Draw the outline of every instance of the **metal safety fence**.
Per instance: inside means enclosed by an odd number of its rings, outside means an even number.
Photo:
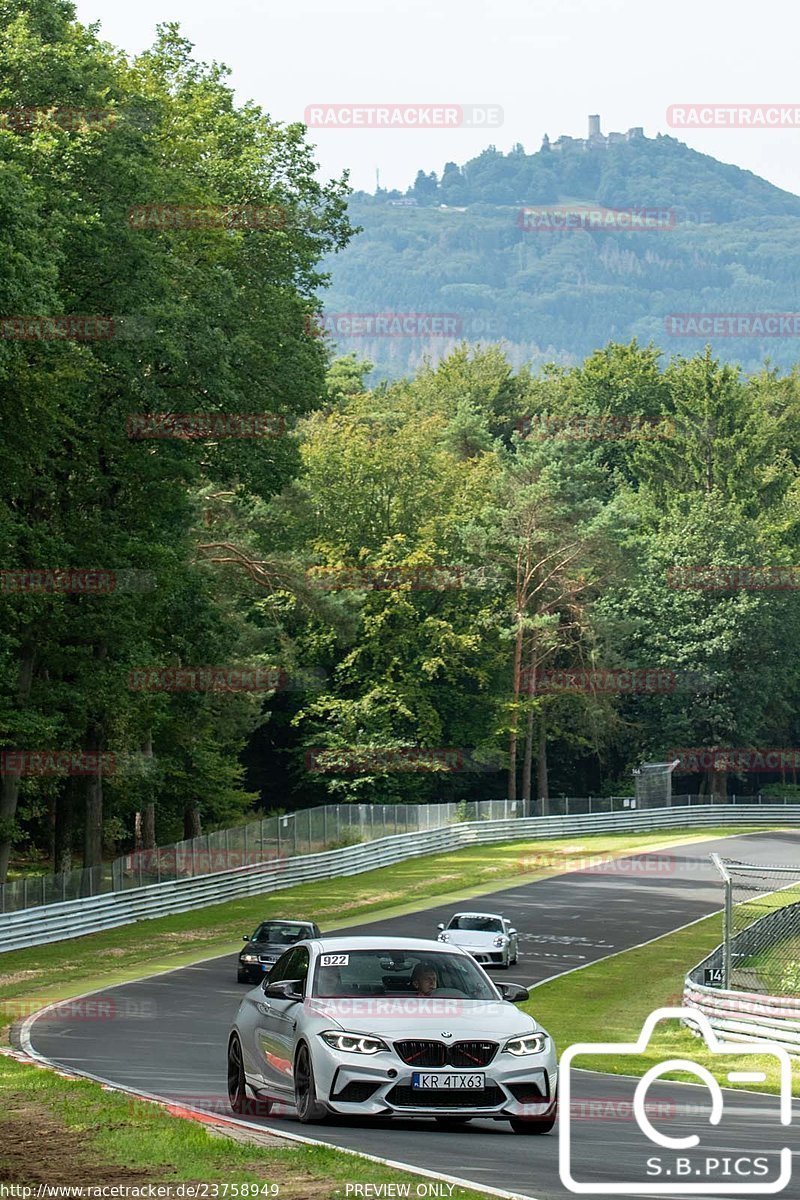
[[[522,814],[522,806],[515,801],[499,800],[424,805],[382,804],[346,804],[328,805],[271,816],[164,846],[134,851],[100,866],[47,875],[29,876],[0,886],[0,914],[116,892],[157,883],[210,874],[239,867],[371,841],[394,834],[425,831],[461,821],[508,819]]]

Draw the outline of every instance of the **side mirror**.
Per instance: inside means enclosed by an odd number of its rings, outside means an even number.
[[[504,1001],[512,1003],[523,1003],[529,999],[529,992],[528,988],[512,983],[499,983],[497,986]]]
[[[244,942],[248,942],[251,940],[249,936],[250,935],[244,935],[243,934],[242,939]]]
[[[264,992],[265,996],[275,999],[290,1000],[302,1000],[302,980],[280,980],[270,985],[268,977],[264,983]]]
[[[508,933],[509,936],[514,936],[517,934],[517,930],[514,928],[509,928]]]
[[[439,923],[436,928],[440,931],[444,931],[445,929],[445,924],[443,923]]]

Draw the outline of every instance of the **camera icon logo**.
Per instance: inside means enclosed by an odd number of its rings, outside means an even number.
[[[778,1064],[777,1126],[790,1126],[792,1111],[792,1065],[786,1049],[770,1041],[727,1042],[720,1039],[703,1013],[690,1008],[661,1008],[649,1015],[636,1043],[580,1043],[569,1047],[560,1058],[561,1115],[559,1130],[559,1172],[563,1186],[572,1193],[599,1195],[712,1195],[727,1196],[776,1194],[784,1189],[792,1177],[792,1155],[789,1146],[764,1147],[763,1137],[753,1132],[752,1120],[726,1128],[725,1116],[736,1122],[736,1103],[752,1102],[752,1092],[735,1089],[724,1095],[722,1086],[704,1063],[670,1057],[649,1068],[638,1080],[618,1073],[616,1080],[620,1087],[635,1085],[630,1109],[637,1128],[619,1142],[620,1175],[630,1172],[631,1178],[599,1183],[595,1172],[597,1143],[582,1146],[571,1114],[580,1107],[575,1098],[578,1080],[573,1061],[580,1056],[613,1056],[616,1073],[622,1056],[642,1056],[648,1051],[658,1022],[677,1019],[693,1026],[702,1037],[707,1053],[737,1060],[724,1075],[730,1085],[766,1083],[764,1059],[773,1059]],[[656,1127],[650,1117],[660,1106],[647,1103],[648,1091],[655,1085],[676,1088],[696,1101],[689,1106],[691,1121],[676,1122],[677,1128],[668,1132]],[[703,1089],[704,1106],[696,1105],[697,1089],[663,1080],[677,1072],[690,1075]],[[763,1145],[739,1146],[742,1127]],[[711,1144],[701,1145],[701,1133],[685,1131],[687,1127],[703,1131],[704,1117]],[[741,1058],[754,1056],[753,1071],[741,1070]]]

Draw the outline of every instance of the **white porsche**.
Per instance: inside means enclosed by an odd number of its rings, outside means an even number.
[[[459,946],[466,950],[482,965],[494,965],[507,968],[518,961],[518,932],[506,918],[498,914],[475,912],[461,912],[455,914],[447,925],[439,924],[438,941]]]

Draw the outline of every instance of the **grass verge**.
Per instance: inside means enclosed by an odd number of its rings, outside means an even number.
[[[53,1072],[23,1064],[3,1055],[0,1059],[0,1182],[36,1189],[38,1184],[95,1187],[104,1185],[134,1188],[162,1187],[164,1200],[191,1195],[181,1184],[219,1185],[205,1190],[205,1197],[278,1197],[282,1200],[332,1200],[345,1196],[347,1183],[386,1184],[408,1184],[413,1197],[421,1177],[331,1149],[296,1145],[258,1134],[258,1141],[233,1139],[195,1122],[170,1115],[159,1106],[106,1090],[91,1081],[66,1079]],[[486,1193],[453,1186],[452,1200],[480,1200]]]

